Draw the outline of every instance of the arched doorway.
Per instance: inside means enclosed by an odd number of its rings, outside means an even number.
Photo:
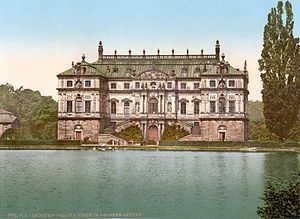
[[[219,141],[225,141],[226,139],[226,133],[227,127],[224,125],[220,125],[218,128]]]
[[[151,125],[148,130],[148,140],[152,140],[156,142],[158,141],[158,130],[157,126],[153,125]]]
[[[81,141],[83,138],[83,129],[82,125],[79,124],[74,127],[75,135],[75,139]]]

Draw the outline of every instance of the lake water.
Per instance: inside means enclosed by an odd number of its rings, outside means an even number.
[[[127,217],[138,218],[258,218],[256,210],[262,203],[259,198],[262,194],[268,180],[281,184],[290,181],[296,181],[298,172],[300,168],[300,155],[291,153],[233,153],[209,152],[113,151],[109,152],[89,151],[0,151],[0,218],[14,218],[18,217],[27,218],[123,218]]]

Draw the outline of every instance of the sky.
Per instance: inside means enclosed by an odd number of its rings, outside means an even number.
[[[104,54],[113,54],[115,49],[121,54],[128,54],[128,50],[132,49],[132,54],[142,54],[142,50],[146,49],[146,54],[156,54],[158,47],[161,54],[171,54],[171,50],[175,49],[175,54],[185,54],[187,49],[193,54],[199,54],[202,48],[206,54],[213,54],[216,40],[220,40],[221,48],[221,53],[225,53],[226,59],[233,67],[242,69],[244,61],[248,62],[250,100],[261,100],[261,91],[262,85],[258,68],[258,60],[262,51],[263,29],[267,19],[267,15],[278,2],[274,0],[172,0],[25,0],[0,0],[0,84],[10,84],[17,88],[21,86],[35,90],[39,90],[43,95],[52,96],[56,101],[57,97],[57,75],[71,67],[71,62],[81,61],[81,57],[84,52],[87,62],[93,62],[97,60],[98,54],[97,50],[99,41],[103,41],[104,49]],[[300,36],[300,0],[290,0],[293,6],[295,24],[294,29],[294,36]]]

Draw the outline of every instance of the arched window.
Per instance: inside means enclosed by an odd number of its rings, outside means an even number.
[[[186,114],[186,102],[181,102],[181,114]]]
[[[219,113],[225,113],[226,111],[226,100],[222,95],[219,99]]]
[[[154,114],[158,112],[158,100],[155,98],[150,98],[149,101],[149,108],[148,112],[151,114]]]
[[[75,100],[75,112],[78,113],[82,112],[82,106],[83,104],[81,96],[78,94]]]
[[[116,114],[116,102],[111,102],[111,114]]]

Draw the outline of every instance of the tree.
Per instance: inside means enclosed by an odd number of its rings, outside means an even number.
[[[278,1],[277,8],[272,8],[272,9],[268,16],[268,21],[264,29],[263,48],[259,62],[259,69],[261,72],[261,78],[263,82],[262,99],[263,97],[263,110],[267,128],[278,137],[281,142],[285,140],[288,136],[290,131],[293,127],[299,112],[299,104],[300,100],[299,90],[300,84],[299,74],[300,70],[299,61],[299,39],[293,36],[293,29],[294,23],[293,19],[292,6],[290,2],[286,1],[284,7],[282,1]],[[285,17],[285,22],[282,21]]]
[[[286,218],[291,217],[295,218],[300,216],[300,182],[292,183],[287,186],[287,188],[280,189],[275,187],[269,183],[264,193],[264,197],[260,199],[264,200],[264,206],[258,207],[257,214],[264,218]]]
[[[56,139],[57,119],[57,103],[51,97],[43,96],[37,91],[33,91],[29,89],[23,89],[23,87],[16,89],[10,84],[6,84],[4,85],[0,85],[0,108],[3,108],[15,114],[18,119],[19,119],[21,127],[15,130],[10,130],[4,133],[1,137],[3,139],[24,139],[28,140],[37,139]]]

